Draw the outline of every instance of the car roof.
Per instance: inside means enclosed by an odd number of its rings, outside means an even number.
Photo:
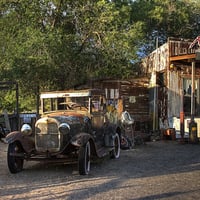
[[[40,94],[40,98],[42,99],[49,98],[54,98],[71,97],[89,97],[93,95],[102,95],[104,94],[103,90],[97,89],[89,89],[85,90],[71,90],[57,91],[43,92]]]

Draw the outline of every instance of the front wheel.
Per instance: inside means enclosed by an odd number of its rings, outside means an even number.
[[[90,168],[90,157],[91,153],[90,142],[88,141],[85,146],[80,147],[79,151],[78,162],[79,174],[81,175],[85,175],[89,174]]]
[[[119,135],[116,133],[114,136],[114,146],[110,153],[110,157],[115,159],[118,158],[119,158],[120,154],[120,142]]]
[[[17,173],[21,171],[22,171],[24,162],[24,159],[16,156],[15,154],[19,153],[23,153],[23,151],[20,145],[16,142],[12,143],[11,143],[8,145],[7,160],[9,171],[12,173]]]

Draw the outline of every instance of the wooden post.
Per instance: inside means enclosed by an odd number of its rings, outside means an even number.
[[[195,61],[192,61],[192,86],[191,90],[192,88],[191,95],[191,121],[194,121],[195,107]]]
[[[20,122],[19,117],[19,92],[18,83],[17,82],[15,83],[16,87],[15,90],[16,88],[16,116],[17,120],[16,122],[17,124],[16,123],[17,129],[18,131],[20,129],[20,125],[19,120]]]
[[[40,96],[39,91],[40,93],[39,89],[39,85],[37,85],[36,92],[36,118],[39,119],[39,114],[40,100]]]
[[[183,88],[183,84],[181,84],[180,96],[181,100],[180,105],[180,129],[181,141],[179,142],[184,143],[184,106],[183,108],[184,102],[184,96],[183,92],[184,94]]]

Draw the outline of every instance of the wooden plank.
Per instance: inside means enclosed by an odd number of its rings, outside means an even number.
[[[186,55],[174,56],[169,58],[170,61],[175,61],[182,60],[195,59],[196,55],[197,54],[188,54]]]

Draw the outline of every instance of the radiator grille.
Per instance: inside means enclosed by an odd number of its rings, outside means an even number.
[[[56,123],[38,123],[36,127],[36,147],[37,151],[47,152],[45,151],[54,152],[59,151],[60,147],[60,135],[58,129],[58,127]]]

